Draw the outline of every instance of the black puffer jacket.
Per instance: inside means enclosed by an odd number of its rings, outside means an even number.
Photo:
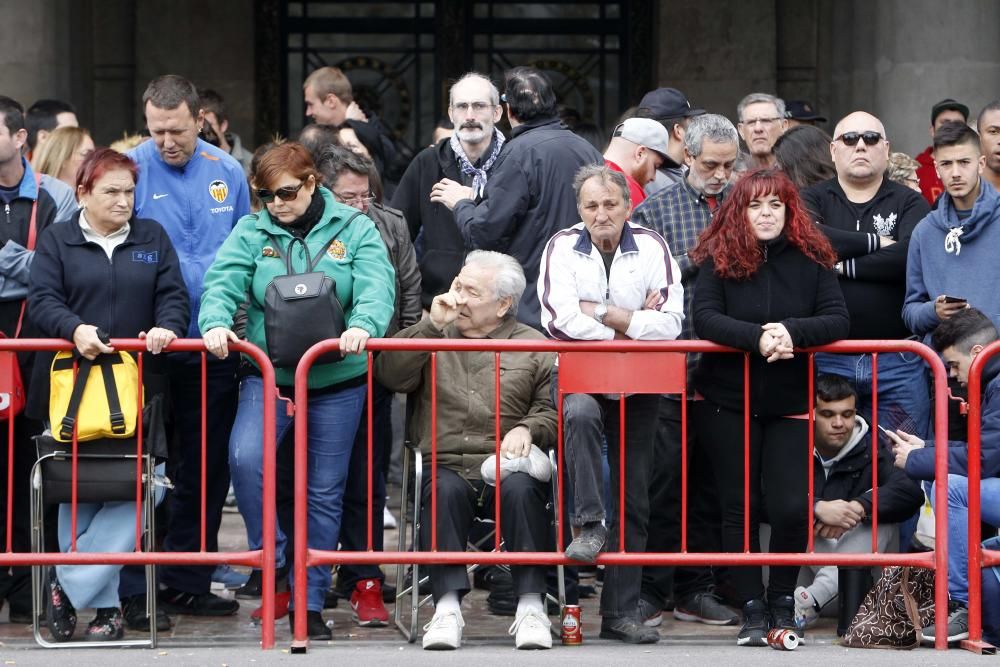
[[[392,198],[392,206],[400,210],[407,222],[411,240],[416,241],[419,234],[421,248],[419,263],[423,307],[429,309],[434,297],[447,291],[461,268],[467,251],[464,240],[451,211],[443,204],[430,201],[430,194],[432,186],[445,177],[471,187],[472,177],[462,173],[450,142],[445,139],[419,153],[406,169]],[[492,150],[492,144],[483,155],[488,156]]]
[[[557,232],[580,221],[572,181],[580,167],[591,164],[603,164],[603,156],[587,141],[574,134],[557,118],[539,118],[513,128],[511,139],[505,144],[488,180],[483,200],[477,204],[469,200],[459,201],[454,210],[455,219],[469,248],[499,251],[511,255],[521,263],[528,282],[517,312],[518,321],[540,329],[540,310],[536,288],[541,256],[547,241]]]
[[[387,249],[390,262],[394,268],[396,284],[395,297],[395,309],[384,337],[391,337],[398,331],[414,324],[421,319],[422,311],[420,296],[421,292],[421,278],[418,270],[414,249],[408,233],[406,220],[400,210],[373,203],[367,213],[374,222]]]
[[[870,517],[872,510],[872,457],[870,433],[867,423],[858,415],[855,434],[845,446],[846,452],[834,461],[825,475],[821,458],[817,453],[814,465],[814,499],[830,501],[835,500],[857,501],[865,507],[866,517]],[[880,445],[878,451],[877,477],[878,485],[878,521],[896,523],[908,519],[920,508],[924,499],[922,489],[904,471],[894,466],[893,461],[887,449]]]
[[[724,279],[717,274],[712,260],[707,260],[699,270],[693,301],[694,330],[699,338],[750,352],[750,407],[753,414],[764,417],[801,414],[808,408],[808,367],[806,354],[796,354],[793,359],[768,363],[758,349],[763,324],[775,321],[784,324],[797,348],[820,345],[844,338],[849,330],[849,318],[835,273],[808,258],[782,236],[763,245],[765,259],[751,279],[741,281]],[[742,355],[727,353],[703,354],[694,375],[696,389],[714,403],[739,412],[743,411],[744,364]]]

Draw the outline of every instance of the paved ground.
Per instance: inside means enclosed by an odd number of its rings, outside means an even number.
[[[76,667],[116,665],[170,667],[185,665],[329,664],[331,660],[354,660],[359,665],[379,664],[508,666],[515,659],[519,665],[551,664],[553,660],[582,665],[634,664],[729,665],[776,664],[821,664],[868,665],[875,660],[881,665],[962,665],[997,659],[977,656],[957,650],[938,652],[928,648],[912,652],[850,650],[836,644],[833,619],[822,619],[818,628],[810,632],[807,644],[788,654],[767,648],[748,649],[735,646],[735,630],[666,619],[660,629],[662,641],[654,646],[639,647],[598,639],[597,599],[583,600],[584,647],[565,647],[558,645],[550,652],[515,652],[507,630],[512,619],[487,613],[484,592],[476,590],[467,597],[462,610],[466,620],[465,643],[461,651],[446,653],[421,651],[419,644],[407,644],[394,628],[359,628],[351,622],[349,606],[343,600],[338,608],[324,613],[335,622],[333,641],[314,643],[306,655],[289,654],[291,636],[286,618],[276,622],[277,649],[266,652],[259,650],[259,628],[250,619],[254,601],[243,601],[238,616],[217,620],[177,616],[172,631],[160,634],[160,646],[154,650],[132,649],[42,649],[34,644],[29,627],[7,624],[7,610],[0,611],[0,659],[3,665],[54,665],[57,661]],[[220,541],[222,549],[243,549],[246,541],[238,513],[226,513]],[[386,533],[387,546],[395,543],[396,531]],[[429,620],[430,610],[422,611],[421,624]],[[389,568],[390,581],[396,568]],[[83,612],[82,623],[90,618]]]

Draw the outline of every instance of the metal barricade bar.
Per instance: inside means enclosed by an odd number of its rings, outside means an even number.
[[[0,566],[92,565],[97,564],[213,565],[226,564],[250,566],[262,570],[262,595],[261,644],[264,649],[274,648],[276,511],[275,506],[276,463],[275,414],[276,389],[274,370],[268,357],[257,347],[245,342],[230,343],[230,351],[250,356],[260,368],[264,390],[263,423],[263,486],[262,549],[242,552],[207,552],[205,516],[206,498],[206,449],[207,445],[206,416],[206,350],[201,339],[176,339],[167,346],[163,352],[201,352],[201,394],[202,404],[200,497],[201,501],[200,552],[143,552],[141,536],[143,427],[141,406],[137,415],[136,547],[133,553],[76,552],[77,466],[80,447],[75,431],[72,439],[71,494],[72,547],[69,553],[12,552],[13,439],[14,421],[9,419],[8,428],[7,514],[6,519],[7,535],[5,552],[0,554]],[[0,351],[68,351],[76,348],[67,341],[56,339],[0,339]],[[137,352],[139,376],[141,379],[146,342],[140,339],[112,339],[109,344],[118,351]]]
[[[309,369],[319,356],[340,344],[333,339],[317,343],[305,354],[296,371],[296,399],[295,458],[296,482],[295,596],[296,608],[306,608],[306,567],[337,564],[574,564],[563,556],[565,546],[561,530],[556,539],[558,553],[489,552],[438,552],[437,535],[437,397],[439,352],[494,352],[496,417],[495,434],[497,460],[496,523],[499,547],[500,359],[501,352],[617,353],[735,353],[744,355],[744,553],[687,553],[687,405],[683,403],[682,484],[682,540],[680,553],[626,553],[624,534],[619,537],[619,551],[600,555],[597,562],[606,565],[749,565],[830,565],[855,566],[896,564],[935,569],[935,622],[938,629],[935,647],[946,649],[947,589],[947,543],[938,542],[936,551],[919,554],[878,554],[877,549],[877,434],[872,437],[873,468],[872,553],[815,554],[811,531],[805,554],[750,553],[749,450],[749,354],[705,341],[629,341],[573,342],[529,340],[415,339],[369,339],[369,389],[371,385],[371,351],[397,351],[430,352],[431,406],[431,550],[427,552],[374,552],[370,533],[367,552],[326,551],[308,548],[306,501],[307,394]],[[947,376],[940,358],[929,348],[915,341],[877,341],[855,340],[795,351],[809,354],[809,486],[808,519],[812,521],[814,455],[812,355],[817,352],[873,355],[872,428],[876,428],[878,415],[877,380],[879,352],[906,352],[919,355],[930,367],[934,383],[934,417],[936,440],[935,478],[947,480]],[[560,472],[558,483],[560,498],[563,492],[564,435],[561,399],[557,411],[557,458]],[[305,615],[295,617],[293,651],[305,651],[308,645]],[[625,510],[624,455],[620,459],[619,522],[624,528]],[[936,534],[947,535],[946,513],[936,514]],[[621,442],[625,435],[624,393],[619,391]],[[947,484],[938,484],[935,504],[946,506]],[[371,516],[371,431],[369,427],[369,525]],[[562,503],[558,508],[559,526],[564,522]]]

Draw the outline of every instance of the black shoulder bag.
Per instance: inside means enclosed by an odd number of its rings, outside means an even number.
[[[283,253],[276,237],[268,234],[278,254],[286,262],[286,275],[275,277],[266,288],[264,309],[265,313],[265,334],[269,357],[276,368],[294,368],[308,349],[321,340],[339,338],[346,329],[344,310],[336,294],[336,283],[331,277],[315,269],[324,256],[321,251],[315,259],[310,258],[308,246],[302,239],[293,238]],[[307,272],[295,273],[292,260],[294,247],[298,243],[302,245],[306,260]],[[339,351],[331,351],[320,356],[316,363],[333,363],[343,359]],[[323,247],[327,247],[337,237],[333,237]],[[346,224],[362,214],[358,212]]]

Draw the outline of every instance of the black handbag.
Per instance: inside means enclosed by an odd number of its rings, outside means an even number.
[[[319,341],[339,338],[346,329],[344,310],[336,294],[336,284],[333,278],[315,269],[323,257],[322,251],[316,258],[311,258],[305,241],[294,237],[283,252],[275,236],[268,234],[278,255],[286,262],[286,276],[276,276],[266,287],[264,308],[266,341],[269,357],[276,368],[294,368],[307,350]],[[292,258],[294,248],[297,243],[302,245],[306,260],[307,272],[295,273]],[[344,359],[338,350],[322,354],[315,363],[324,364],[337,362]],[[358,212],[348,220],[348,224],[362,213]],[[332,237],[323,247],[328,247],[336,237]]]

